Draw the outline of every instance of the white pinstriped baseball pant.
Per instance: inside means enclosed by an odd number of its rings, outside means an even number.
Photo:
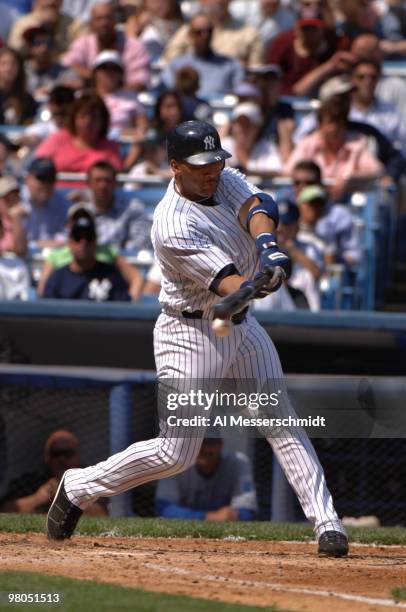
[[[225,338],[217,338],[211,328],[211,321],[204,319],[186,319],[161,314],[157,322],[154,333],[154,346],[158,378],[213,379],[229,378],[270,380],[283,378],[279,357],[273,343],[266,332],[250,314],[244,323],[233,326],[230,336]],[[65,489],[71,502],[84,509],[99,497],[113,496],[152,480],[168,477],[187,469],[195,462],[204,434],[204,427],[199,437],[178,437],[180,433],[165,426],[157,438],[135,443],[126,449],[91,467],[70,470],[65,479]],[[270,444],[289,482],[297,495],[307,519],[313,523],[317,537],[326,530],[345,531],[335,511],[331,495],[327,487],[323,471],[312,445],[306,434],[302,431],[300,436],[288,437],[266,437]]]

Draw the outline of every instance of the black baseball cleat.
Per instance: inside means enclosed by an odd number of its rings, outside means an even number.
[[[48,513],[45,527],[48,538],[54,540],[63,540],[71,537],[80,518],[83,512],[80,508],[71,503],[66,494],[64,486],[64,475],[61,480],[56,494]]]
[[[322,556],[337,557],[342,557],[348,555],[348,540],[345,534],[341,532],[331,530],[333,531],[327,531],[322,534],[319,539],[318,546],[318,554]]]

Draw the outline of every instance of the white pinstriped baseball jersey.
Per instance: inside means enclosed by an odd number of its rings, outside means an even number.
[[[191,311],[202,310],[205,316],[209,316],[211,308],[220,298],[214,293],[207,290],[219,271],[232,262],[242,276],[253,277],[257,263],[257,253],[253,239],[237,220],[240,208],[249,197],[259,191],[254,185],[250,184],[238,170],[226,168],[222,171],[217,189],[213,197],[217,205],[200,204],[186,199],[176,192],[173,179],[164,197],[155,209],[152,233],[152,239],[155,251],[162,273],[162,288],[159,298],[163,309],[177,314],[185,310]]]
[[[208,287],[225,266],[233,263],[241,275],[252,277],[256,270],[257,256],[254,239],[240,226],[238,215],[240,208],[251,195],[259,191],[237,171],[229,168],[223,170],[214,198],[217,205],[211,206],[190,201],[178,194],[172,181],[164,197],[155,210],[152,237],[163,280],[160,300],[164,311],[159,317],[154,330],[154,350],[158,380],[178,381],[180,390],[189,380],[250,379],[260,382],[282,380],[283,374],[277,351],[267,333],[250,314],[238,325],[233,326],[229,337],[217,338],[211,327],[210,314],[211,306],[219,299]],[[72,503],[84,509],[98,497],[114,495],[154,479],[161,479],[181,472],[195,463],[205,432],[205,426],[198,427],[194,436],[185,437],[160,414],[160,435],[154,439],[138,442],[104,461],[90,468],[69,470],[65,478],[65,490]],[[327,530],[344,531],[337,515],[317,456],[305,432],[298,429],[294,435],[288,432],[276,437],[272,431],[263,431],[300,502],[307,518],[313,523],[317,537]],[[179,409],[178,416],[190,416],[195,413],[191,405]],[[184,310],[203,312],[203,317],[183,317]],[[293,414],[288,397],[284,394],[284,410]]]

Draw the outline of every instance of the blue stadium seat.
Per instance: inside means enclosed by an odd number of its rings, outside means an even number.
[[[167,184],[144,187],[139,189],[125,189],[121,187],[117,188],[116,192],[129,201],[134,198],[141,200],[148,208],[154,208],[162,198],[165,193],[167,188]],[[78,191],[78,187],[59,187],[58,191],[68,196],[70,192]]]
[[[165,194],[168,185],[160,185],[158,186],[150,186],[132,190],[119,188],[117,191],[126,198],[130,199],[137,198],[141,200],[146,206],[154,208],[159,202]]]

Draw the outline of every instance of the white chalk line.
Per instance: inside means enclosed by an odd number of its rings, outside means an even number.
[[[292,587],[277,583],[253,581],[248,579],[243,580],[213,575],[198,575],[199,580],[218,583],[224,583],[259,588],[268,588],[276,591],[329,598],[334,597],[344,600],[384,607],[390,607],[398,609],[406,609],[406,603],[402,603],[391,599],[381,598],[374,598],[342,592],[320,590],[316,590],[300,587]],[[197,576],[191,571],[180,567],[174,566],[166,567],[160,564],[143,561],[142,565],[147,568],[169,575],[177,574],[187,576]],[[124,556],[128,558],[130,556],[139,557],[139,554],[120,551],[98,551],[97,554],[101,556]],[[94,555],[94,551],[81,551],[89,555]]]
[[[384,607],[402,608],[406,609],[406,604],[398,603],[391,599],[373,598],[352,594],[332,591],[316,590],[298,587],[291,587],[277,583],[261,582],[249,580],[242,580],[211,575],[201,575],[198,579],[211,582],[233,584],[240,586],[248,586],[260,588],[267,588],[278,591],[306,595],[325,597],[329,598],[334,597],[349,601]],[[165,567],[156,563],[144,562],[143,565],[148,568],[167,574],[194,575],[190,570],[174,566],[169,567]]]

